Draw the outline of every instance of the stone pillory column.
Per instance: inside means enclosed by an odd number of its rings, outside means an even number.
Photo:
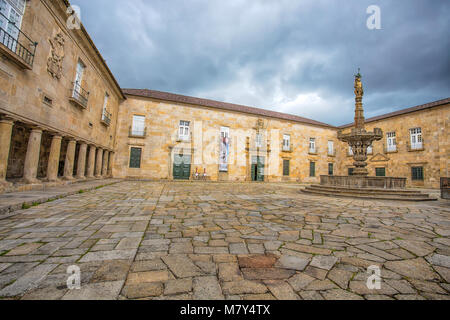
[[[40,146],[41,145],[42,129],[38,128],[33,128],[29,137],[26,154],[24,166],[24,171],[23,178],[24,182],[29,183],[29,184],[38,182],[37,178],[37,172],[39,160]]]
[[[101,170],[103,154],[103,150],[101,148],[97,148],[97,156],[95,168],[95,177],[97,178],[101,178]]]
[[[48,161],[47,174],[47,180],[51,182],[57,181],[59,162],[61,147],[62,136],[58,135],[54,135],[52,139],[49,157]]]
[[[94,178],[95,159],[95,156],[96,148],[94,145],[90,145],[89,148],[88,166],[87,171],[87,178]]]
[[[86,160],[87,144],[83,142],[81,142],[80,145],[78,158],[77,169],[77,173],[76,177],[79,179],[85,179],[85,168]]]
[[[104,150],[103,155],[102,167],[102,171],[101,173],[102,177],[106,177],[107,175],[107,164],[109,152],[108,150]]]
[[[2,118],[4,119],[0,119],[0,173],[0,185],[4,184],[5,185],[7,184],[6,179],[7,168],[8,164],[8,160],[10,148],[12,129],[14,123],[12,119],[6,118]]]
[[[72,139],[71,138],[68,144],[65,161],[64,168],[64,179],[67,180],[73,180],[73,171],[75,155],[76,145],[76,140]]]

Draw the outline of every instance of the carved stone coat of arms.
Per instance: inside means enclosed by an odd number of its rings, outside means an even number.
[[[51,54],[47,62],[47,69],[50,74],[56,79],[60,79],[62,75],[62,65],[65,53],[64,52],[64,47],[65,41],[64,37],[60,31],[54,38],[49,39],[52,48],[51,50]]]

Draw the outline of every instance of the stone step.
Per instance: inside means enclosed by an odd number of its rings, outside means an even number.
[[[426,194],[422,194],[418,193],[413,195],[407,195],[407,196],[399,194],[400,195],[390,194],[382,194],[359,192],[350,192],[345,190],[338,192],[335,190],[331,192],[327,190],[322,190],[315,188],[307,188],[301,190],[302,193],[318,195],[326,196],[341,197],[348,197],[361,199],[376,200],[384,200],[407,201],[416,201],[414,202],[423,201],[434,201],[438,199],[432,198]]]
[[[413,195],[418,194],[422,194],[421,192],[416,190],[398,189],[394,189],[372,188],[362,188],[346,187],[323,185],[313,184],[309,186],[308,187],[308,188],[321,190],[327,190],[331,192],[333,192],[343,190],[351,192],[377,193],[382,194],[386,194],[390,193],[406,195],[412,194]]]

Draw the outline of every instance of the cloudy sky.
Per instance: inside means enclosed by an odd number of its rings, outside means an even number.
[[[364,106],[368,117],[444,98],[450,97],[450,6],[447,0],[345,0],[131,0],[71,0],[72,4],[81,7],[81,20],[123,88],[146,88],[247,105],[294,114],[337,125],[351,122],[354,109],[353,76],[360,66],[365,89]],[[373,3],[381,8],[381,30],[368,30],[366,23],[370,15],[365,11]]]

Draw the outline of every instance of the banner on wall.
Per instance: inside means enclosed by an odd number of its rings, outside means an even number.
[[[220,132],[220,145],[219,166],[219,171],[224,172],[228,172],[228,167],[229,147],[230,143],[229,132],[229,128],[227,127],[221,127]]]

